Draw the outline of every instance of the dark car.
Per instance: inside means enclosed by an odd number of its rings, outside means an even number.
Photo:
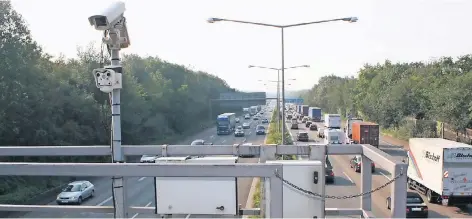
[[[258,125],[256,128],[256,135],[264,135],[266,134],[265,127],[261,125]]]
[[[329,160],[328,156],[326,156],[326,160],[325,163],[326,161],[325,172],[325,179],[326,183],[334,183],[335,174],[334,176],[334,174],[332,165]]]
[[[357,155],[351,159],[350,162],[350,166],[352,169],[353,167],[355,171],[360,173],[361,171],[361,156],[359,155]],[[371,168],[372,173],[375,172],[375,165],[372,161],[371,164],[372,170]]]
[[[305,123],[305,127],[308,128],[309,128],[312,123],[311,121],[306,121]]]
[[[309,128],[309,129],[313,131],[317,131],[318,129],[317,125],[313,123],[312,123]]]
[[[303,141],[308,142],[309,138],[308,133],[306,132],[299,132],[297,135],[297,141]]]
[[[269,123],[268,119],[262,119],[262,123],[265,124]]]
[[[253,120],[259,120],[259,117],[255,116],[254,115]]]
[[[240,121],[239,117],[238,119],[237,117],[235,120],[236,123],[239,123]]]
[[[422,198],[418,193],[414,192],[407,192],[406,205],[406,217],[409,218],[428,218],[428,208],[426,204]],[[387,207],[387,209],[391,209],[391,197],[388,197],[386,201]]]

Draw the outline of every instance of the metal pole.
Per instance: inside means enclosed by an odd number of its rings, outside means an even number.
[[[282,67],[281,69],[282,73],[281,77],[282,83],[282,145],[285,145],[285,126],[286,128],[285,121],[285,90],[284,85],[285,87],[284,70],[284,32],[284,28],[281,28],[281,43],[282,49],[281,54],[282,52]]]
[[[277,124],[276,128],[277,126],[277,130],[278,132],[282,131],[280,129],[280,70],[277,70],[278,77],[277,84]]]
[[[111,147],[112,151],[112,163],[125,163],[124,154],[121,145],[121,134],[120,101],[120,89],[114,89],[112,92],[112,104],[111,108],[112,114],[112,143]],[[112,195],[115,208],[115,218],[128,218],[127,210],[126,199],[125,181],[123,177],[114,177],[112,183],[113,188]],[[109,32],[110,37],[113,43],[111,46],[111,68],[116,72],[121,74],[123,72],[120,60],[120,56],[119,52],[121,48],[118,42],[119,38],[119,30],[114,29]]]

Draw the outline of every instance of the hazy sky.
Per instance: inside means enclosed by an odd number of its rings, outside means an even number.
[[[126,11],[131,47],[121,51],[128,53],[157,56],[163,59],[217,75],[227,81],[231,86],[244,90],[275,90],[275,86],[265,86],[257,80],[277,80],[277,72],[260,69],[248,69],[247,65],[256,65],[281,68],[281,34],[279,29],[226,22],[210,24],[206,22],[208,17],[215,17],[278,24],[289,24],[335,18],[356,16],[360,19],[358,23],[337,22],[290,28],[285,30],[285,67],[308,64],[312,68],[288,70],[285,75],[287,79],[296,77],[297,81],[290,81],[287,90],[310,88],[321,76],[333,73],[339,76],[356,75],[358,70],[365,63],[374,63],[389,59],[393,61],[420,61],[442,56],[458,56],[472,51],[470,12],[472,5],[472,0],[331,0],[327,1],[313,0],[230,0],[131,0],[126,2]],[[89,25],[87,18],[111,2],[106,0],[13,0],[13,7],[23,15],[31,30],[34,37],[47,52],[56,56],[62,53],[68,57],[76,57],[77,46],[85,46],[91,42],[99,43],[102,34]]]

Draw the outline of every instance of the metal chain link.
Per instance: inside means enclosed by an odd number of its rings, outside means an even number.
[[[328,195],[323,196],[323,195],[306,190],[290,182],[279,175],[278,171],[275,171],[275,176],[283,181],[283,183],[299,191],[311,196],[320,198],[325,199],[349,199],[359,197],[373,193],[382,189],[392,183],[404,174],[402,170],[399,175],[397,175],[393,178],[381,186],[378,187],[369,191],[362,193],[351,195],[338,196]]]

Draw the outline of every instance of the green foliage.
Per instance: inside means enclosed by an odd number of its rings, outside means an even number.
[[[312,89],[301,96],[311,105],[320,107],[326,112],[347,115],[359,116],[367,120],[377,122],[388,132],[400,132],[404,138],[409,136],[426,137],[432,137],[436,135],[435,121],[440,121],[450,124],[457,132],[471,126],[472,110],[472,55],[458,57],[455,62],[450,56],[426,63],[399,63],[393,64],[387,60],[382,64],[366,65],[358,71],[358,78],[348,77],[343,78],[332,75],[321,78],[318,84],[314,85]]]
[[[101,61],[100,53],[91,47],[79,50],[77,59],[67,59],[60,57],[53,61],[51,56],[45,54],[32,38],[20,15],[13,10],[9,1],[0,1],[0,8],[0,88],[1,92],[0,97],[0,145],[110,145],[110,115],[109,96],[96,88],[91,73],[94,68],[100,67]],[[195,72],[183,66],[166,62],[156,57],[142,57],[135,55],[128,55],[123,57],[124,70],[121,109],[122,134],[123,144],[137,144],[166,143],[192,131],[201,130],[202,125],[208,125],[210,110],[209,103],[211,98],[218,98],[220,93],[232,90],[222,79],[204,72]],[[70,178],[41,178],[0,176],[0,203],[23,203],[27,198],[68,181]],[[1,157],[0,161],[5,162],[15,161],[20,162],[110,162],[110,157],[56,157],[52,158],[10,157]]]

